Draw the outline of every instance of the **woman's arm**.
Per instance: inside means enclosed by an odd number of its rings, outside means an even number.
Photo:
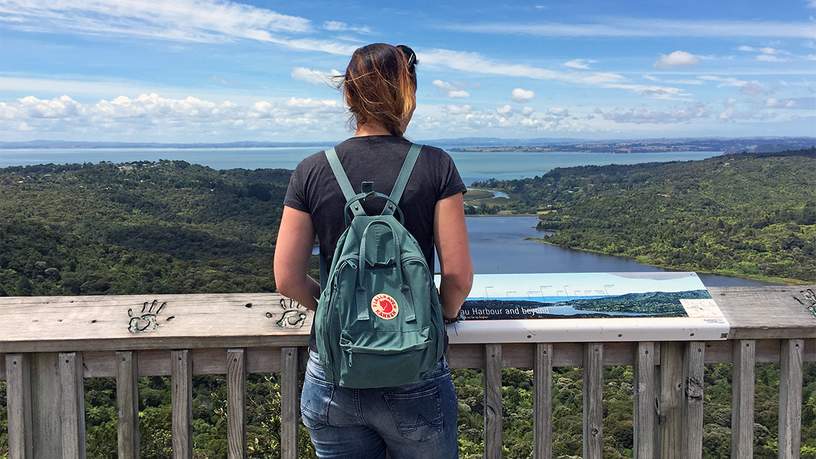
[[[320,296],[320,288],[319,283],[309,276],[307,272],[315,236],[310,214],[288,206],[284,206],[277,238],[274,257],[274,275],[277,292],[297,301],[308,309],[315,310],[317,306],[316,298]]]
[[[461,192],[437,201],[435,208],[434,227],[434,238],[436,249],[440,259],[441,275],[440,293],[445,318],[451,319],[456,317],[472,286],[473,270],[469,249],[464,213],[464,200]]]

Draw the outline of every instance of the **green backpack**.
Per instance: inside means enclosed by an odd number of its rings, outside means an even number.
[[[370,388],[396,386],[420,381],[425,373],[433,369],[444,353],[445,335],[441,304],[431,271],[416,240],[402,225],[403,215],[398,205],[422,146],[413,143],[403,164],[390,196],[371,190],[371,182],[363,182],[362,193],[355,193],[333,147],[326,151],[328,161],[346,200],[344,215],[346,227],[338,241],[314,319],[316,342],[321,361],[328,379],[341,386],[352,388]],[[370,216],[363,210],[362,201],[374,197],[385,198],[385,204],[380,215]],[[349,224],[349,210],[354,216]]]

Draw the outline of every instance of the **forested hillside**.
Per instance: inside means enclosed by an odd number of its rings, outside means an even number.
[[[515,199],[506,208],[522,212],[538,211],[541,221],[538,227],[553,231],[546,241],[560,246],[636,258],[642,262],[680,269],[712,272],[781,282],[816,281],[816,149],[781,153],[727,155],[696,161],[631,165],[591,166],[557,169],[536,178],[506,181],[487,181],[473,185],[503,190]]]
[[[115,164],[19,167],[0,169],[0,295],[42,295],[273,291],[271,263],[283,196],[290,172],[281,170],[216,170],[179,161]],[[752,229],[764,244],[756,256],[772,261],[791,260],[780,276],[809,279],[795,270],[813,266],[813,221],[807,222],[808,208],[798,200],[813,195],[814,158],[805,154],[773,158],[765,166],[762,158],[723,158],[721,162],[675,163],[665,171],[655,165],[557,170],[546,176],[524,181],[496,183],[522,201],[515,210],[547,209],[547,227],[558,228],[558,236],[578,247],[579,235],[591,241],[611,240],[600,229],[619,234],[643,224],[641,238],[660,236],[651,229],[655,215],[661,215],[663,230],[682,228],[705,216],[694,229],[715,248],[714,226],[736,243],[746,229],[739,216],[767,216],[769,223]],[[195,458],[226,457],[226,389],[223,377],[196,377],[194,383],[193,421]],[[279,387],[276,375],[251,375],[248,386],[248,441],[251,457],[277,457],[279,453]],[[604,412],[605,458],[632,457],[632,368],[623,367],[606,368]],[[531,371],[510,369],[504,371],[504,457],[531,458],[533,396]],[[557,457],[575,457],[581,454],[581,369],[556,369],[554,381],[554,444]],[[170,457],[170,395],[168,378],[155,377],[140,379],[142,458]],[[115,383],[109,379],[86,380],[88,457],[116,457]],[[730,438],[730,373],[727,365],[718,365],[707,370],[705,400],[706,413],[705,446],[707,457],[729,458]],[[460,448],[463,458],[481,458],[483,410],[481,377],[477,371],[457,370],[453,373],[460,402]],[[757,369],[757,457],[775,457],[778,371],[765,363]],[[803,457],[816,457],[816,368],[808,365],[803,414]],[[637,248],[639,256],[660,245],[624,237],[616,247],[623,253]],[[6,451],[5,385],[0,383],[0,458]],[[774,180],[798,188],[774,193],[775,200],[765,196]],[[305,430],[299,432],[300,449],[307,458],[312,452]],[[691,190],[708,197],[703,213],[693,207],[701,202]],[[741,184],[726,192],[719,185],[721,178]],[[743,198],[736,194],[753,182],[758,187]],[[782,235],[799,235],[784,247],[778,236]],[[701,174],[710,178],[694,187],[679,184],[694,183]],[[669,198],[649,194],[657,189],[670,191]],[[724,218],[714,210],[739,208]],[[714,164],[719,172],[710,174],[703,170]],[[686,246],[698,247],[697,242],[684,238]],[[737,252],[750,257],[749,247]],[[627,205],[648,213],[641,216]],[[752,175],[742,180],[739,170]],[[680,180],[672,186],[670,176]]]
[[[161,161],[90,165],[43,165],[0,169],[0,295],[50,295],[152,292],[167,293],[273,291],[271,261],[283,197],[290,171],[262,169],[253,171],[240,169],[221,171],[180,161]]]

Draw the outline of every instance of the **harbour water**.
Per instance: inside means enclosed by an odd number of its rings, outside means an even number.
[[[324,148],[320,146],[306,147],[240,148],[69,148],[39,149],[0,149],[0,167],[53,163],[61,164],[108,161],[115,162],[138,161],[156,161],[160,159],[182,160],[219,169],[244,168],[248,169],[267,168],[293,169],[303,158]],[[514,179],[544,174],[553,168],[588,165],[631,164],[650,162],[682,161],[703,159],[721,154],[716,151],[700,152],[642,153],[527,152],[458,152],[448,149],[462,177],[466,184],[490,178],[503,179]]]
[[[572,250],[528,239],[544,236],[536,228],[537,218],[533,216],[475,216],[467,218],[468,233],[475,273],[533,273],[580,272],[644,272],[667,271],[658,267],[642,264],[632,259]],[[765,285],[761,282],[732,277],[704,274],[700,274],[700,278],[706,286],[738,286]]]

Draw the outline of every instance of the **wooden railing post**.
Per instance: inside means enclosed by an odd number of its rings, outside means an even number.
[[[705,342],[694,341],[687,343],[684,368],[685,396],[685,402],[683,406],[683,427],[685,438],[682,442],[683,449],[682,458],[687,459],[702,459],[703,433],[703,411]]]
[[[9,446],[9,459],[28,459],[33,458],[33,440],[31,391],[30,376],[30,356],[26,354],[7,354],[5,358],[7,385],[8,446]]]
[[[244,349],[228,349],[227,354],[227,387],[228,391],[227,410],[228,432],[228,457],[231,459],[246,458],[246,369]]]
[[[655,455],[655,414],[656,393],[655,380],[655,346],[653,342],[637,342],[634,361],[634,457],[638,459],[653,459]]]
[[[534,377],[534,433],[535,451],[534,458],[539,459],[552,459],[552,383],[553,345],[545,343],[536,343],[533,365]]]
[[[733,361],[732,394],[732,429],[731,458],[748,458],[753,457],[754,394],[755,390],[755,340],[738,340],[733,342],[733,350],[732,355]]]
[[[583,459],[601,459],[603,455],[603,353],[604,347],[602,343],[585,343],[584,348],[584,354],[583,363],[584,367],[583,380]]]
[[[62,459],[84,459],[86,455],[85,444],[85,420],[84,397],[84,375],[82,353],[60,353],[58,361],[59,369],[59,382],[61,390],[60,410],[61,418],[61,439]]]
[[[192,376],[193,372],[191,354],[189,350],[173,350],[171,354],[171,370],[172,390],[171,394],[172,414],[172,436],[173,458],[178,459],[192,459],[192,434],[191,430],[192,406]]]
[[[281,459],[297,459],[297,428],[299,421],[299,406],[297,381],[298,371],[298,347],[283,347],[280,352],[281,360],[281,433]]]
[[[116,393],[118,418],[117,427],[118,459],[137,459],[139,455],[139,430],[138,415],[139,411],[138,380],[138,356],[133,351],[116,352]]]
[[[681,459],[683,434],[682,404],[684,388],[683,379],[683,371],[684,343],[680,342],[661,342],[659,398],[658,400],[659,420],[658,436],[659,440],[659,458],[664,459]]]
[[[501,380],[502,362],[502,344],[484,344],[484,387],[485,393],[484,402],[484,430],[485,434],[484,457],[488,459],[498,459],[502,457],[502,384]]]
[[[58,353],[33,353],[32,356],[31,376],[32,414],[33,440],[34,459],[44,458],[51,459],[62,457],[62,428],[59,414],[62,408],[61,403],[62,392],[60,382]]]
[[[781,340],[780,347],[780,375],[779,398],[779,424],[778,431],[779,459],[799,459],[801,443],[802,399],[803,373],[802,366],[804,350],[804,341],[800,339]]]

